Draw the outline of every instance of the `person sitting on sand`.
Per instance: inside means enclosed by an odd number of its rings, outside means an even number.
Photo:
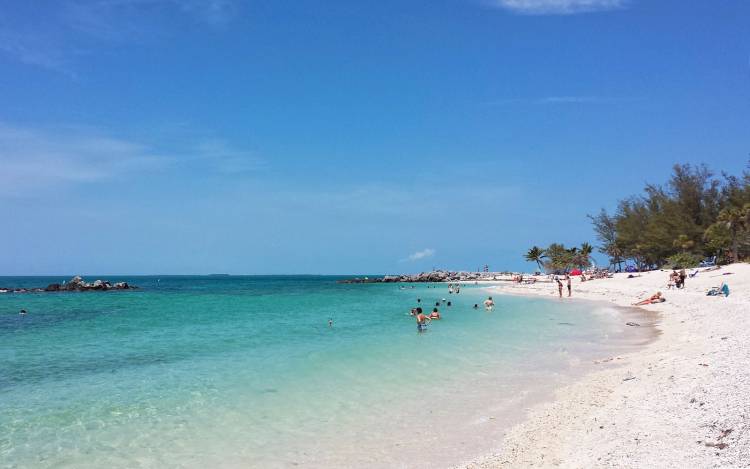
[[[667,285],[667,289],[671,289],[675,287],[676,285],[676,278],[675,280],[676,273],[674,270],[669,276],[668,284]]]
[[[422,308],[417,308],[416,320],[417,324],[417,329],[420,333],[425,331],[427,327],[427,323],[430,319],[422,313]]]
[[[713,287],[707,292],[707,296],[719,296],[724,295],[722,296],[728,297],[729,293],[729,288],[727,284],[723,282],[722,283],[720,287]]]
[[[484,301],[484,305],[487,310],[490,310],[494,308],[494,299],[493,301],[492,297],[488,297],[488,299]]]
[[[633,303],[633,305],[638,306],[642,305],[658,303],[665,302],[666,300],[662,295],[660,291],[658,292],[647,299],[640,301],[636,303]]]
[[[440,320],[441,318],[441,316],[438,310],[438,308],[433,308],[433,310],[429,316],[429,319],[432,320]]]

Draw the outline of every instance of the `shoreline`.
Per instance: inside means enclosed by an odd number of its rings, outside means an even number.
[[[554,399],[531,407],[523,422],[510,428],[494,452],[458,466],[466,468],[554,467],[737,467],[750,465],[750,407],[745,396],[750,395],[750,334],[745,326],[750,325],[750,302],[745,292],[750,286],[750,264],[734,264],[712,272],[700,272],[696,278],[688,280],[684,290],[666,290],[667,271],[648,272],[629,279],[626,274],[616,274],[614,278],[581,282],[574,278],[572,299],[591,300],[631,308],[636,300],[662,290],[667,299],[665,303],[643,306],[641,310],[659,313],[658,337],[638,349],[621,355],[616,367],[592,371],[577,381],[556,390]],[[550,283],[508,284],[503,282],[486,287],[493,293],[557,298],[557,289]],[[704,296],[707,289],[727,280],[733,290],[728,298]]]

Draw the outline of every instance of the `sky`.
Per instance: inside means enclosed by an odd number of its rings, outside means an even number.
[[[0,1],[0,275],[87,274],[350,274],[418,272],[435,268],[475,270],[487,263],[492,270],[533,269],[521,256],[532,245],[596,243],[586,215],[615,207],[617,200],[639,192],[646,183],[664,183],[674,163],[706,163],[717,172],[740,173],[747,165],[750,149],[750,3],[745,0],[386,0],[376,1],[170,0]]]

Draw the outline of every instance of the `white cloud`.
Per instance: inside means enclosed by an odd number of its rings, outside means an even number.
[[[491,4],[520,14],[535,15],[554,15],[583,13],[616,9],[624,7],[627,0],[492,0]]]
[[[436,251],[430,248],[427,248],[420,251],[411,254],[406,258],[401,260],[402,262],[409,261],[416,261],[432,257],[434,256]]]

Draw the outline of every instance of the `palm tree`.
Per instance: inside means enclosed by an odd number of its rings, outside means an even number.
[[[739,236],[741,231],[749,225],[747,223],[750,213],[747,206],[742,209],[734,207],[727,207],[720,212],[717,218],[717,223],[724,225],[729,231],[731,238],[731,255],[733,262],[739,262]]]
[[[542,259],[547,258],[545,250],[536,246],[534,246],[528,250],[524,257],[529,262],[536,262],[540,270],[543,270],[544,266]]]
[[[591,266],[591,255],[593,252],[593,247],[588,242],[584,242],[581,246],[579,252],[579,257],[580,263],[579,267],[583,268]]]

